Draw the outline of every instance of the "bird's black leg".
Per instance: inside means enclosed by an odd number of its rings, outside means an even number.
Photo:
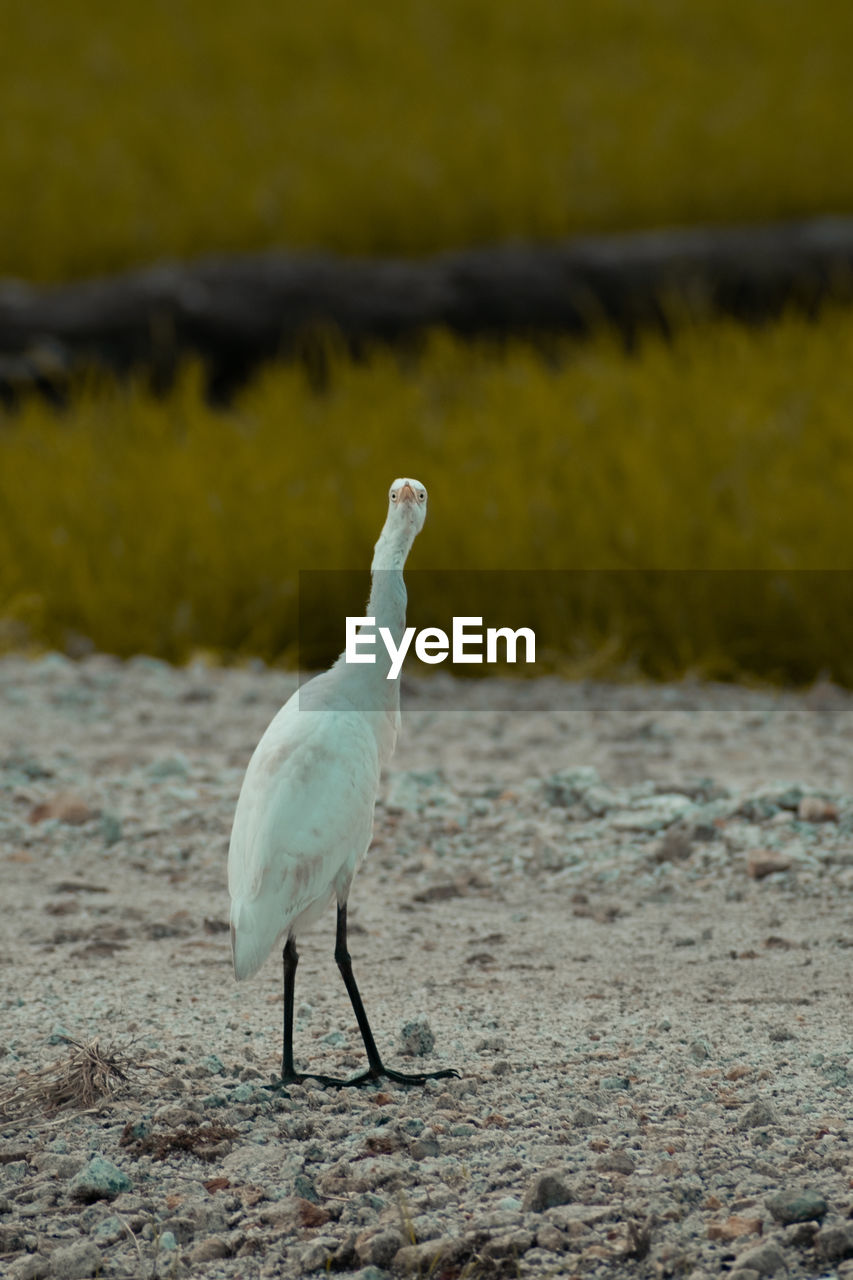
[[[283,1015],[283,1050],[281,1080],[268,1087],[275,1091],[289,1084],[302,1082],[307,1079],[312,1079],[325,1084],[342,1086],[348,1083],[346,1080],[309,1073],[300,1073],[295,1070],[293,1050],[293,1037],[295,976],[299,958],[292,935],[287,940],[282,953],[284,1010]]]
[[[299,957],[292,936],[287,939],[282,955],[283,967],[283,991],[284,997],[282,1083],[292,1082],[297,1079],[294,1066],[293,1049],[293,1034],[295,975]]]
[[[273,1090],[279,1090],[285,1085],[298,1082],[304,1078],[294,1069],[293,1045],[294,1002],[295,976],[299,958],[293,937],[288,937],[282,953],[284,1010],[283,1011],[283,1048],[281,1080],[267,1087]]]
[[[347,908],[345,904],[338,904],[335,958],[352,1004],[368,1057],[369,1066],[367,1071],[345,1082],[348,1085],[360,1085],[383,1077],[398,1083],[421,1084],[433,1079],[459,1076],[453,1068],[426,1073],[401,1073],[385,1067],[380,1058],[353,972],[347,945]]]
[[[347,945],[347,917],[345,905],[338,905],[335,957],[353,1007],[368,1057],[368,1070],[348,1079],[327,1076],[315,1073],[300,1073],[295,1070],[293,1052],[293,1034],[295,975],[299,957],[292,937],[288,938],[282,953],[284,994],[282,1075],[280,1083],[269,1087],[276,1089],[291,1083],[298,1083],[310,1079],[322,1084],[337,1087],[359,1086],[384,1078],[403,1084],[424,1084],[427,1080],[459,1076],[453,1068],[426,1073],[400,1073],[384,1066],[375,1043],[353,972]]]

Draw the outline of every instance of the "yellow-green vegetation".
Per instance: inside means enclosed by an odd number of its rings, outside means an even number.
[[[410,559],[410,569],[622,571],[548,578],[541,573],[514,580],[513,625],[541,626],[549,647],[575,662],[603,653],[612,668],[628,662],[657,675],[683,670],[808,678],[819,665],[853,685],[853,575],[789,571],[853,569],[853,314],[829,311],[818,327],[794,316],[764,331],[723,323],[684,329],[672,345],[650,335],[630,358],[606,335],[583,347],[561,346],[548,358],[521,343],[497,350],[436,335],[417,359],[381,351],[360,365],[332,356],[330,386],[318,394],[298,366],[270,368],[226,414],[206,406],[195,370],[163,401],[139,389],[84,389],[61,416],[35,399],[0,426],[0,605],[5,643],[65,646],[75,635],[113,653],[149,652],[180,661],[199,649],[274,659],[294,656],[298,569],[365,569],[386,508],[386,486],[396,474],[416,475],[430,487],[429,522]],[[422,626],[446,602],[447,579],[421,578],[412,594]],[[329,593],[327,635],[331,650],[341,647],[341,622]],[[737,571],[724,578],[701,573],[642,575],[648,569]],[[742,571],[772,570],[760,580]]]
[[[312,0],[311,4],[276,4],[266,0],[152,0],[134,7],[105,0],[4,0],[0,46],[0,274],[47,280],[107,271],[160,257],[278,245],[321,247],[351,253],[423,252],[447,246],[677,222],[751,220],[853,210],[850,139],[853,122],[853,5],[830,0],[497,0]]]

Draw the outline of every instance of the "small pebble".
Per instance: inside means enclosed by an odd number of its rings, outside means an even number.
[[[522,1206],[525,1211],[538,1212],[557,1206],[570,1203],[574,1198],[574,1193],[561,1170],[550,1170],[537,1175],[528,1185],[523,1197]]]
[[[820,1220],[826,1215],[828,1208],[826,1200],[818,1193],[810,1189],[781,1191],[766,1201],[767,1207],[775,1220],[784,1225]]]
[[[837,822],[839,815],[837,806],[832,803],[817,796],[807,795],[800,800],[798,810],[798,816],[801,821],[814,823],[829,822]]]
[[[791,867],[791,859],[772,850],[754,850],[749,857],[747,865],[747,870],[750,877],[756,880],[762,880],[772,875],[787,872]]]
[[[771,1104],[763,1100],[756,1100],[740,1118],[738,1122],[738,1129],[744,1130],[772,1125],[776,1123],[776,1112]]]
[[[825,1262],[836,1263],[853,1258],[853,1222],[826,1224],[814,1237],[814,1246],[817,1256]]]
[[[85,1280],[101,1271],[103,1264],[101,1252],[95,1245],[89,1242],[81,1242],[54,1249],[50,1256],[50,1276],[55,1280]]]
[[[434,1051],[435,1039],[428,1020],[424,1015],[407,1022],[401,1028],[399,1039],[399,1045],[402,1052],[407,1055],[416,1057],[427,1056]]]
[[[89,1203],[99,1200],[112,1200],[121,1193],[132,1190],[132,1183],[130,1178],[110,1161],[100,1156],[94,1156],[89,1163],[72,1178],[69,1184],[69,1194],[73,1200]]]

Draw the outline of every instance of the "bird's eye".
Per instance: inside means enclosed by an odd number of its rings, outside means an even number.
[[[395,502],[397,498],[397,491],[392,489],[390,492],[390,501]]]
[[[424,490],[418,490],[418,500],[421,502],[425,501],[426,495]]]

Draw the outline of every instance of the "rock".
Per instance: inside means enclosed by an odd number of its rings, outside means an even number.
[[[839,1223],[824,1227],[814,1236],[814,1246],[818,1257],[827,1262],[834,1263],[853,1258],[853,1223]]]
[[[630,1081],[627,1077],[617,1076],[606,1076],[601,1079],[600,1086],[604,1090],[616,1092],[621,1091],[625,1091],[630,1089]]]
[[[102,1247],[107,1247],[123,1239],[129,1239],[123,1227],[121,1218],[114,1214],[96,1223],[91,1232],[93,1242]]]
[[[712,1222],[708,1228],[708,1239],[730,1241],[751,1234],[761,1234],[763,1227],[763,1222],[761,1218],[746,1218],[737,1215],[733,1215],[723,1222]]]
[[[67,1179],[72,1177],[80,1170],[82,1161],[79,1157],[62,1153],[50,1152],[39,1152],[32,1161],[40,1173],[49,1174],[58,1179]]]
[[[398,1251],[393,1260],[393,1270],[420,1276],[439,1274],[446,1269],[456,1268],[460,1270],[468,1260],[474,1256],[489,1238],[488,1232],[472,1232],[460,1237],[452,1236],[440,1237],[417,1244],[405,1246]]]
[[[155,1110],[153,1119],[168,1128],[193,1127],[199,1124],[199,1113],[190,1106],[182,1104],[164,1103]],[[132,1124],[128,1132],[131,1137],[144,1137],[150,1132],[150,1128],[144,1119]]]
[[[769,1242],[747,1250],[738,1256],[732,1268],[732,1273],[740,1273],[749,1269],[761,1276],[772,1276],[783,1273],[788,1270],[783,1254],[776,1244]]]
[[[785,1234],[785,1244],[797,1248],[813,1248],[815,1235],[819,1228],[819,1223],[812,1221],[793,1224]]]
[[[603,1171],[629,1175],[635,1171],[636,1163],[629,1153],[623,1150],[614,1150],[603,1155],[596,1163],[596,1168]]]
[[[313,1203],[319,1203],[319,1198],[317,1189],[312,1179],[307,1175],[301,1172],[295,1175],[293,1184],[295,1195],[299,1198],[306,1200]]]
[[[420,1016],[415,1019],[404,1024],[401,1029],[399,1039],[400,1048],[403,1053],[410,1056],[427,1056],[433,1051],[435,1044],[435,1038],[426,1016]]]
[[[656,832],[677,822],[688,832],[690,827],[689,818],[695,808],[694,802],[678,792],[671,795],[661,792],[657,795],[641,797],[624,812],[611,819],[616,831],[641,831]],[[672,838],[670,849],[674,855],[660,861],[680,860],[689,856],[689,847],[685,852],[684,843],[677,835]],[[589,796],[584,796],[584,804],[589,804]]]
[[[790,811],[797,812],[801,801],[803,797],[803,789],[799,786],[795,785],[786,788],[772,797],[773,802],[778,808]]]
[[[298,1259],[301,1271],[332,1271],[332,1259],[337,1251],[338,1243],[334,1235],[318,1235],[298,1251]]]
[[[8,1268],[8,1280],[41,1280],[49,1275],[49,1262],[45,1257],[38,1255],[27,1255],[13,1261]]]
[[[360,1264],[373,1264],[380,1267],[388,1267],[405,1242],[401,1233],[393,1228],[378,1229],[370,1229],[359,1234],[355,1242],[355,1252]]]
[[[617,1259],[616,1251],[608,1246],[596,1243],[586,1246],[583,1250],[581,1257],[586,1269],[590,1269],[598,1263],[614,1263]],[[672,1274],[671,1270],[665,1272],[662,1267],[661,1274]]]
[[[329,1212],[316,1203],[296,1196],[286,1196],[262,1207],[259,1212],[259,1220],[280,1230],[284,1228],[296,1230],[301,1227],[315,1227],[326,1224],[331,1218]]]
[[[814,823],[832,821],[837,823],[839,816],[837,805],[819,797],[806,795],[800,800],[798,808],[798,818],[802,821]]]
[[[399,1133],[396,1126],[386,1125],[366,1134],[361,1148],[363,1153],[377,1155],[389,1155],[403,1148],[405,1141],[403,1135]]]
[[[550,1222],[546,1222],[537,1230],[536,1241],[537,1246],[549,1252],[562,1252],[568,1247],[568,1238],[566,1234]]]
[[[385,805],[389,812],[417,814],[429,805],[443,809],[455,809],[459,799],[447,785],[440,770],[430,771],[401,771],[393,774],[389,782]]]
[[[598,1123],[598,1118],[597,1114],[588,1108],[581,1106],[576,1109],[572,1116],[572,1126],[580,1128],[586,1127]]]
[[[657,845],[654,855],[655,861],[659,863],[684,861],[690,856],[692,849],[691,827],[684,823],[679,823],[667,829]]]
[[[327,1209],[309,1200],[296,1197],[292,1201],[300,1224],[305,1227],[313,1228],[325,1224],[331,1220],[331,1215]]]
[[[549,1170],[537,1175],[528,1186],[524,1194],[522,1206],[525,1211],[541,1212],[552,1207],[570,1203],[574,1197],[571,1189],[560,1170]]]
[[[213,1235],[197,1242],[189,1251],[187,1257],[191,1263],[196,1264],[229,1257],[232,1251],[225,1236]]]
[[[776,1114],[774,1109],[767,1101],[757,1099],[739,1119],[737,1126],[740,1131],[775,1124],[776,1120]]]
[[[757,849],[752,851],[748,859],[747,868],[748,875],[752,878],[759,881],[773,874],[784,872],[789,870],[791,866],[791,860],[773,850],[765,849]]]
[[[526,1229],[521,1229],[499,1236],[494,1236],[485,1243],[479,1251],[479,1255],[488,1263],[499,1265],[508,1262],[513,1262],[529,1250],[534,1242],[534,1234]]]
[[[767,797],[747,797],[738,807],[737,814],[751,822],[758,823],[766,821],[777,813],[777,805]]]
[[[133,1190],[130,1178],[109,1161],[99,1156],[94,1156],[84,1168],[72,1178],[69,1184],[69,1191],[72,1199],[85,1203],[89,1203],[102,1199],[111,1200],[121,1193]]]
[[[586,790],[583,796],[581,807],[585,815],[591,818],[604,816],[618,804],[618,799],[607,786],[594,786]],[[626,819],[630,825],[627,829],[643,829],[645,814],[642,818],[635,814],[627,814]]]
[[[22,749],[16,749],[0,762],[0,769],[16,774],[21,775],[22,780],[33,781],[48,779],[54,776],[53,770],[45,766],[34,756]]]
[[[438,1157],[440,1149],[438,1141],[433,1137],[417,1137],[410,1146],[409,1153],[414,1160],[419,1161],[425,1158],[434,1157]]]
[[[774,1220],[784,1225],[820,1220],[826,1215],[828,1206],[823,1197],[811,1189],[797,1190],[783,1190],[765,1202]]]
[[[71,825],[83,825],[97,815],[83,800],[69,793],[62,792],[46,801],[36,804],[29,813],[29,822],[33,825],[49,820],[56,820]]]
[[[185,1244],[192,1240],[196,1232],[196,1224],[191,1217],[171,1217],[163,1223],[163,1230],[169,1232],[178,1244]]]
[[[50,1254],[50,1276],[60,1280],[87,1280],[102,1270],[103,1264],[102,1255],[96,1246],[89,1241],[85,1241],[56,1249]]]
[[[162,780],[168,778],[185,778],[189,776],[190,768],[188,758],[182,753],[178,752],[153,761],[145,770],[146,776],[152,780]]]
[[[0,1166],[0,1171],[2,1171],[3,1180],[15,1184],[23,1182],[30,1175],[30,1166],[26,1159],[13,1159]]]
[[[543,798],[548,806],[567,808],[577,803],[589,788],[599,783],[599,776],[596,769],[589,767],[581,767],[566,773],[554,774],[542,782]]]
[[[111,811],[103,811],[101,814],[101,834],[105,844],[109,847],[121,840],[122,836],[122,826],[121,821],[117,815]]]
[[[230,1101],[238,1103],[245,1103],[250,1102],[257,1097],[263,1098],[265,1096],[260,1091],[257,1086],[247,1081],[235,1087],[231,1093],[230,1097]]]
[[[27,1241],[26,1234],[23,1224],[11,1222],[7,1224],[0,1223],[0,1256],[23,1251],[27,1248]],[[12,1212],[12,1203],[7,1201],[8,1209],[2,1210],[3,1214]]]

